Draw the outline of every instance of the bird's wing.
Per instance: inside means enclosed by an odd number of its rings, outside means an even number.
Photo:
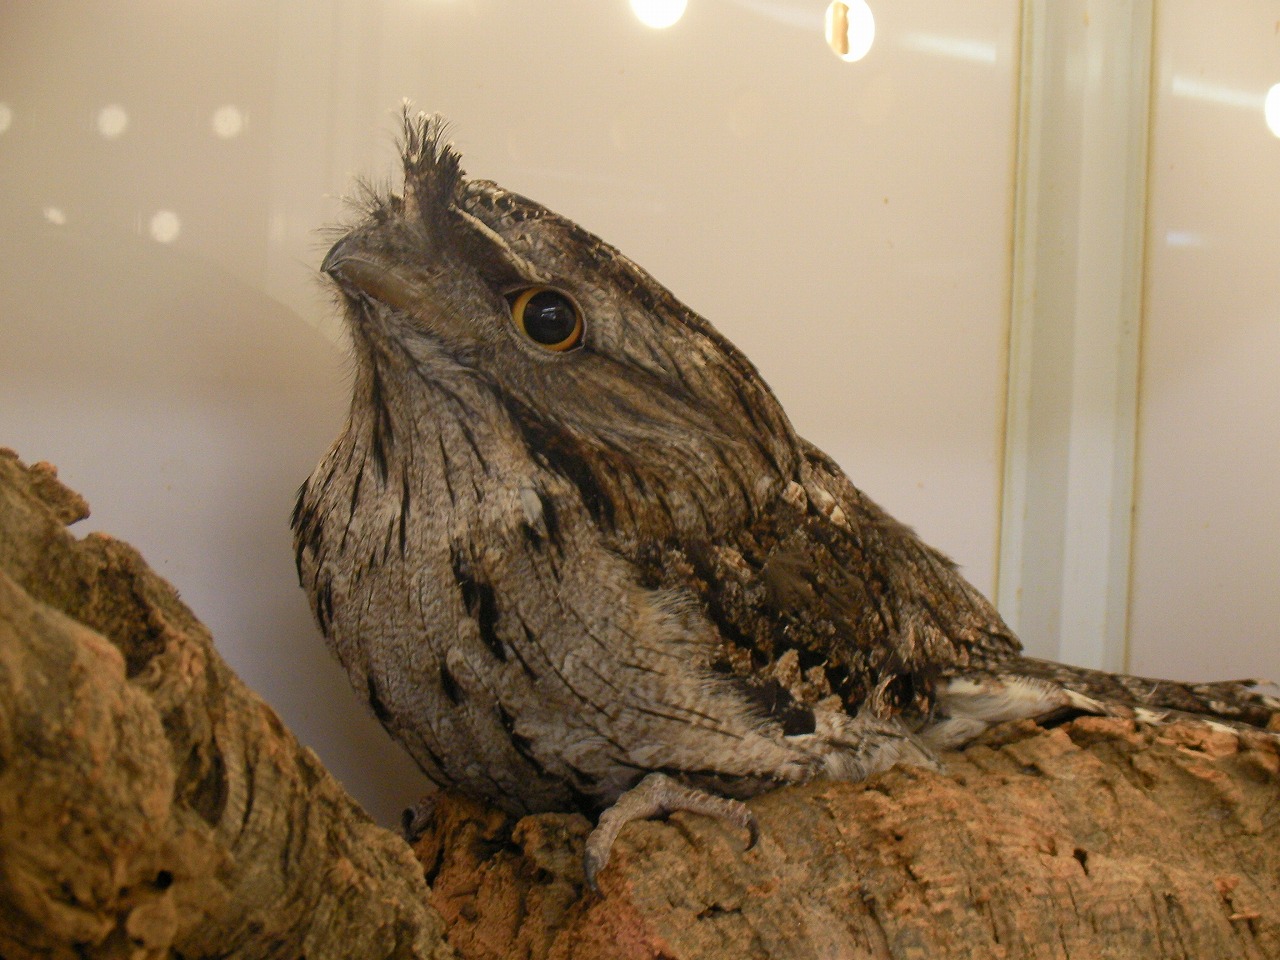
[[[792,482],[751,524],[727,533],[719,541],[653,544],[641,563],[652,586],[683,587],[694,593],[722,637],[715,668],[747,678],[775,701],[770,712],[782,712],[798,689],[810,703],[835,694],[852,713],[868,705],[876,714],[926,716],[932,711],[938,678],[972,668],[988,668],[1017,655],[1021,645],[990,603],[957,572],[955,565],[857,490],[834,462],[814,446],[804,443],[800,482]]]

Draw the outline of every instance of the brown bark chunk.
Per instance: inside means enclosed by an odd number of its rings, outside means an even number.
[[[426,905],[423,878],[402,840],[374,825],[262,701],[239,681],[214,650],[207,631],[129,546],[97,533],[78,541],[62,525],[86,515],[84,501],[57,483],[52,467],[25,467],[9,451],[0,451],[0,955],[10,960],[29,957],[447,957],[439,917]]]

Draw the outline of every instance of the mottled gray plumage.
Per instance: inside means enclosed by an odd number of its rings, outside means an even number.
[[[1241,684],[1194,686],[1114,677],[1027,659],[993,607],[940,555],[860,493],[828,457],[798,436],[750,361],[622,254],[562,217],[493,183],[465,179],[436,119],[406,116],[403,194],[372,196],[362,219],[332,248],[323,267],[342,292],[356,358],[350,422],[300,491],[293,519],[299,575],[322,629],[363,698],[433,780],[517,812],[610,807],[651,772],[641,799],[621,809],[596,850],[598,863],[620,821],[681,805],[740,816],[740,805],[698,801],[705,793],[742,798],[774,785],[822,776],[856,779],[900,761],[931,764],[935,750],[964,741],[998,720],[1083,710],[1176,709],[1265,726],[1277,704]]]

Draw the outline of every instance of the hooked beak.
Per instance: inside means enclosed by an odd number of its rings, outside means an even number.
[[[410,279],[404,276],[393,266],[382,262],[378,256],[364,249],[357,238],[349,235],[340,240],[329,250],[319,269],[330,276],[347,294],[362,294],[393,308],[411,312],[416,304],[422,303],[423,294]]]

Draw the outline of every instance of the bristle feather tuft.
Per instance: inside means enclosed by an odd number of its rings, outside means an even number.
[[[440,115],[413,111],[407,100],[403,105],[403,136],[400,146],[404,169],[404,200],[406,211],[415,209],[427,224],[438,220],[440,212],[454,204],[463,183],[463,173],[460,154],[447,139],[447,123]]]

